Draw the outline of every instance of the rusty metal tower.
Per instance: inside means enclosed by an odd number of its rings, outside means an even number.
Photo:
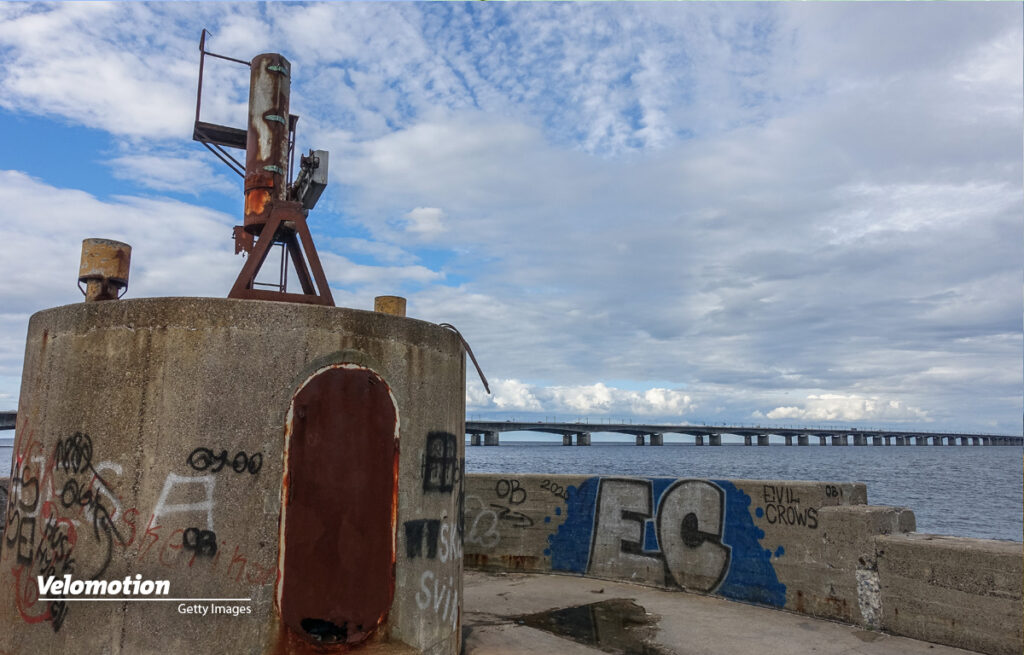
[[[244,224],[234,228],[235,253],[245,252],[248,257],[229,294],[228,298],[284,301],[334,306],[334,302],[307,224],[308,213],[315,205],[327,183],[328,152],[312,149],[307,156],[301,156],[298,171],[293,168],[297,117],[289,113],[291,63],[278,53],[259,54],[249,62],[206,51],[206,29],[201,32],[199,78],[193,139],[202,143],[235,172],[244,178]],[[204,64],[207,55],[250,67],[250,81],[247,130],[200,121]],[[280,250],[280,268],[277,282],[257,282],[256,278],[274,247]],[[290,260],[303,293],[288,292],[288,260]],[[245,165],[238,162],[225,148],[245,150]]]

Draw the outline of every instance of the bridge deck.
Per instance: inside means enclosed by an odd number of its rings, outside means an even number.
[[[695,445],[721,445],[722,434],[744,437],[745,445],[768,446],[773,436],[784,440],[787,445],[810,445],[816,440],[819,445],[927,445],[1024,445],[1024,437],[1014,435],[886,430],[864,430],[845,428],[802,428],[759,426],[727,426],[617,423],[490,421],[466,421],[466,434],[471,436],[473,445],[499,445],[499,436],[502,432],[525,431],[562,435],[564,445],[572,445],[575,438],[577,445],[590,445],[590,436],[593,432],[626,434],[635,437],[637,445],[662,445],[665,433],[693,436]]]

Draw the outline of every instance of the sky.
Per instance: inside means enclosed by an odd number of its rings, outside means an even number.
[[[1024,117],[1021,3],[188,3],[0,3],[0,227],[0,409],[16,409],[28,318],[38,310],[83,300],[75,284],[82,238],[104,237],[133,245],[129,296],[226,296],[244,260],[233,254],[231,227],[241,223],[242,180],[192,139],[201,29],[209,29],[208,50],[245,60],[264,52],[282,52],[292,63],[292,113],[299,114],[297,148],[330,150],[330,184],[308,221],[337,305],[370,310],[376,295],[405,295],[411,318],[455,324],[469,341],[492,387],[488,396],[469,367],[466,414],[471,418],[832,426],[1021,434],[1022,422],[1022,250]],[[249,72],[235,63],[207,59],[202,120],[244,128]]]

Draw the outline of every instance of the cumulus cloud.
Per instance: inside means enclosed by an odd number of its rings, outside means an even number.
[[[445,231],[445,227],[442,222],[445,213],[440,209],[435,207],[418,207],[405,214],[405,229],[409,232],[419,237],[426,239],[432,239]]]
[[[514,379],[498,379],[491,382],[492,395],[488,396],[482,392],[482,387],[474,379],[467,387],[467,408],[472,411],[498,410],[507,411],[566,413],[582,416],[625,416],[634,415],[677,419],[694,410],[695,404],[689,395],[679,391],[662,388],[654,388],[638,391],[610,387],[602,383],[568,386],[544,386],[525,383]]]
[[[759,419],[764,418],[775,420],[784,419],[791,419],[803,421],[902,421],[927,422],[931,420],[927,412],[919,408],[906,405],[901,400],[887,400],[876,397],[865,397],[854,395],[831,394],[807,395],[807,402],[801,406],[786,406],[778,407],[766,412],[755,411],[752,416]]]

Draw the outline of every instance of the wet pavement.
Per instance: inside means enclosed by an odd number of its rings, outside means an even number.
[[[971,652],[786,612],[730,601],[720,598],[660,590],[647,587],[568,576],[521,574],[490,574],[467,570],[464,577],[463,630],[465,655],[580,655],[606,653],[625,655],[785,655],[808,653],[824,655],[951,655]]]

